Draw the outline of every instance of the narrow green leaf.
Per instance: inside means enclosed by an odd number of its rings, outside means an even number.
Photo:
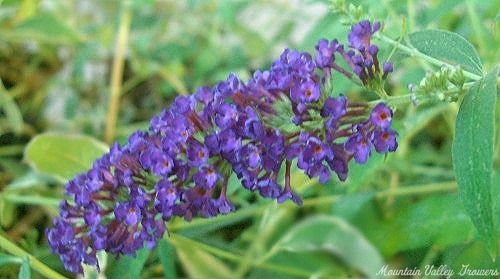
[[[482,63],[475,48],[467,40],[457,33],[441,30],[423,30],[412,33],[409,35],[410,43],[420,52],[435,58],[454,65],[459,64],[466,70],[481,76],[483,71]]]
[[[18,276],[19,279],[30,279],[31,277],[31,272],[30,268],[29,259],[28,257],[25,257],[23,260],[21,265],[20,268]]]
[[[136,252],[136,254],[134,257],[130,256],[124,256],[108,264],[107,278],[112,279],[131,279],[140,278],[141,273],[148,258],[150,254],[151,250],[147,248],[142,248]]]
[[[6,124],[1,123],[0,128],[0,133],[7,129],[11,130],[16,133],[20,133],[23,127],[23,118],[19,108],[17,104],[3,87],[0,81],[0,112],[4,112],[2,113],[5,114]]]
[[[224,263],[212,255],[198,248],[189,242],[185,242],[182,238],[176,237],[173,235],[169,240],[175,247],[181,263],[189,278],[218,278],[222,279],[227,278],[233,278],[234,274],[230,270]]]
[[[1,195],[0,196],[0,226],[4,227],[8,227],[12,224],[15,219],[15,207],[13,203],[7,200]]]
[[[496,170],[494,173],[493,177],[492,190],[493,212],[494,219],[494,223],[496,226],[496,231],[500,233],[500,187],[497,185],[500,185],[500,170]]]
[[[494,120],[497,94],[496,81],[498,74],[498,67],[483,79],[475,83],[464,98],[457,116],[455,134],[452,148],[453,164],[462,203],[486,245],[492,258],[496,257],[497,250],[495,236],[491,195],[492,190],[493,158]]]
[[[33,138],[27,146],[25,150],[24,159],[31,167],[40,172],[51,175],[63,181],[69,180],[75,175],[86,170],[91,166],[93,161],[104,154],[108,149],[106,145],[89,136],[79,135],[72,135],[53,133],[41,134]]]
[[[157,249],[159,256],[159,258],[164,270],[164,278],[173,279],[177,278],[176,274],[175,261],[176,257],[175,252],[175,248],[171,245],[172,244],[164,239],[161,239],[158,244],[158,248]]]
[[[10,255],[2,253],[0,253],[0,268],[2,265],[16,263],[20,263],[22,262],[20,258],[15,256]]]
[[[374,277],[378,271],[383,265],[383,260],[380,254],[374,247],[358,230],[342,219],[330,216],[315,216],[300,223],[289,230],[276,244],[271,251],[279,251],[283,250],[296,252],[311,251],[327,251],[339,257],[352,267],[360,271],[368,277]]]
[[[25,175],[19,176],[12,181],[6,186],[4,191],[13,192],[31,189],[41,185],[46,184],[53,183],[54,181],[53,177],[47,176],[34,171],[28,171]]]

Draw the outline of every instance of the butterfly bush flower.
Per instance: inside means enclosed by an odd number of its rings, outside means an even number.
[[[325,183],[335,174],[341,182],[347,179],[349,162],[365,163],[373,152],[384,153],[395,151],[397,147],[396,132],[391,129],[393,112],[387,105],[381,102],[372,107],[364,103],[351,102],[345,95],[331,96],[331,76],[336,73],[359,78],[365,86],[383,79],[394,69],[389,61],[379,66],[377,46],[371,43],[371,37],[380,27],[380,23],[371,24],[368,20],[353,25],[348,37],[349,44],[346,48],[336,40],[319,39],[315,54],[286,49],[268,70],[258,71],[246,82],[233,75],[211,87],[201,87],[191,96],[178,96],[170,107],[151,119],[148,131],[134,132],[124,145],[113,144],[109,152],[94,162],[91,169],[69,181],[65,186],[67,199],[61,203],[59,216],[54,219],[54,226],[47,231],[50,246],[60,257],[66,269],[77,274],[83,273],[83,264],[99,267],[96,254],[100,249],[116,255],[131,255],[144,246],[153,247],[166,231],[165,223],[175,216],[190,220],[195,217],[209,218],[234,211],[235,207],[226,194],[229,177],[233,174],[239,179],[243,188],[257,193],[262,197],[275,199],[280,203],[290,200],[300,205],[302,200],[294,191],[290,181],[291,169],[293,165],[310,177]],[[343,69],[335,62],[340,56],[352,69]],[[280,171],[284,171],[284,180],[280,182]]]

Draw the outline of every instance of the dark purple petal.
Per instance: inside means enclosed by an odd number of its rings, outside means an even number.
[[[387,105],[383,103],[378,103],[373,109],[370,116],[370,120],[372,124],[376,127],[379,127],[384,129],[389,127],[391,125],[392,119],[392,115],[393,115],[392,111]]]
[[[345,115],[347,110],[347,100],[345,96],[338,96],[340,97],[332,98],[334,97],[329,97],[326,99],[322,109],[321,110],[321,116],[324,117],[331,117],[335,119],[338,119]]]
[[[197,167],[207,162],[209,156],[209,152],[207,148],[203,145],[198,142],[193,140],[188,143],[187,156],[188,161],[188,165],[192,167]]]
[[[396,135],[394,131],[389,129],[385,129],[387,130],[378,130],[374,131],[374,135],[372,141],[375,148],[377,152],[381,153],[392,152],[396,150],[398,145],[397,141],[396,140]]]
[[[354,158],[356,162],[360,164],[364,164],[367,160],[371,153],[372,144],[369,139],[360,134],[355,134],[348,138],[348,139],[345,144],[345,147],[346,151],[354,155]]]
[[[320,96],[320,89],[318,84],[312,80],[308,80],[304,81],[291,88],[291,91],[290,96],[291,100],[297,103],[305,103],[314,102],[318,100]]]

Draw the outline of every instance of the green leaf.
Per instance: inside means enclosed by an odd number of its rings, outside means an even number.
[[[475,48],[467,40],[457,33],[441,30],[434,30],[426,30],[414,32],[409,35],[410,43],[420,52],[437,59],[442,60],[452,65],[459,64],[466,70],[478,75],[482,76],[483,70],[482,63]]]
[[[49,174],[63,181],[67,181],[77,174],[85,171],[91,166],[93,161],[104,154],[108,149],[106,145],[89,136],[79,135],[72,135],[53,133],[45,133],[34,137],[26,147],[24,157],[25,161],[34,169],[42,173]]]
[[[5,227],[10,227],[13,222],[16,218],[15,209],[15,207],[13,203],[5,199],[4,199],[2,195],[0,195],[0,226]]]
[[[4,191],[12,192],[16,192],[24,190],[29,190],[44,184],[49,184],[55,182],[52,176],[44,175],[34,171],[29,171],[23,175],[16,178],[6,186]]]
[[[28,257],[25,257],[22,262],[19,272],[18,277],[20,279],[30,279],[31,277],[31,272],[30,268],[29,259]]]
[[[500,170],[496,170],[494,173],[493,177],[492,189],[493,212],[494,220],[494,224],[496,224],[496,231],[500,233],[500,186],[499,188],[500,182]],[[497,185],[498,186],[494,186],[493,185]]]
[[[46,43],[58,44],[63,43],[69,44],[76,43],[80,40],[78,33],[52,14],[46,13],[39,13],[21,22],[11,30],[13,31],[6,34],[11,39],[20,39],[18,40],[34,39]]]
[[[453,164],[461,199],[464,206],[483,240],[488,248],[491,257],[495,259],[497,251],[492,210],[492,199],[491,201],[493,166],[493,147],[495,110],[497,94],[496,81],[498,74],[498,67],[483,79],[474,84],[464,98],[459,110],[456,121],[455,135],[452,148]]]
[[[107,278],[112,279],[131,279],[140,278],[141,273],[148,258],[150,254],[151,250],[145,247],[137,251],[135,257],[129,256],[123,256],[111,263],[108,263],[109,268],[107,272]]]
[[[0,112],[4,112],[2,113],[5,114],[6,124],[3,124],[3,120],[0,124],[0,134],[3,134],[7,130],[12,130],[14,133],[19,134],[23,127],[23,118],[19,108],[17,104],[3,87],[0,80]]]
[[[291,228],[276,244],[271,251],[275,252],[283,250],[296,252],[311,251],[324,251],[329,252],[339,257],[350,266],[360,271],[368,277],[373,277],[383,265],[383,260],[380,254],[374,247],[358,230],[342,219],[330,216],[315,216],[300,223]]]
[[[369,228],[369,236],[373,243],[377,243],[385,256],[389,257],[400,251],[404,251],[427,247],[434,245],[440,247],[447,247],[467,242],[474,237],[474,231],[473,226],[464,210],[461,206],[457,206],[459,199],[456,194],[448,194],[444,195],[436,195],[411,204],[409,206],[399,209],[397,215],[393,218],[377,227],[373,227]]]
[[[15,263],[21,263],[21,259],[18,257],[2,253],[0,253],[0,267],[3,265]]]
[[[471,269],[479,269],[488,270],[486,269],[498,270],[498,263],[495,263],[490,257],[484,256],[478,256],[484,254],[484,244],[479,241],[473,241],[472,243],[468,243],[467,245],[451,247],[451,248],[443,251],[442,260],[442,264],[447,265],[450,269],[454,270],[459,271],[466,265]],[[489,277],[485,276],[482,278],[499,278],[497,277]],[[470,276],[469,278],[475,278]],[[461,276],[464,278],[466,276]]]
[[[177,235],[172,235],[170,239],[169,239],[176,249],[180,261],[189,278],[218,278],[222,279],[227,278],[234,278],[233,274],[229,268],[221,261],[212,255],[197,247],[190,241],[189,242],[180,237],[175,236]]]
[[[164,271],[165,277],[169,279],[173,279],[177,278],[176,274],[177,274],[175,266],[175,261],[176,257],[175,252],[175,248],[171,245],[172,244],[164,239],[161,239],[158,244],[158,248],[157,249],[160,261]]]
[[[316,278],[332,278],[333,273],[336,278],[348,278],[348,272],[342,262],[332,261],[331,257],[327,257],[322,253],[318,253],[314,251],[308,252],[307,251],[298,253],[286,251],[281,251],[271,258],[266,260],[265,264],[254,266],[245,278],[248,279],[260,279],[264,278],[281,279],[293,279]]]

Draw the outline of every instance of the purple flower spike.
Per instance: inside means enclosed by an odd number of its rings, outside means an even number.
[[[96,252],[103,251],[116,255],[133,255],[144,246],[152,249],[167,230],[165,222],[177,216],[187,220],[198,217],[207,218],[229,213],[237,208],[226,193],[230,176],[234,173],[244,189],[281,203],[290,200],[300,206],[303,202],[291,183],[291,169],[293,163],[310,178],[318,178],[320,183],[327,183],[334,171],[341,182],[347,180],[349,163],[352,159],[360,164],[366,163],[373,149],[380,154],[397,150],[397,133],[391,129],[393,112],[386,104],[379,103],[370,112],[368,104],[350,102],[345,96],[329,97],[335,84],[332,75],[339,72],[351,80],[355,74],[368,89],[381,88],[384,78],[393,70],[391,62],[380,65],[377,56],[379,48],[371,42],[372,35],[381,27],[379,22],[361,21],[353,26],[348,36],[349,44],[346,50],[337,40],[321,39],[316,45],[316,54],[286,49],[269,69],[257,70],[247,82],[241,81],[233,74],[211,87],[201,87],[194,94],[177,97],[171,106],[152,118],[148,131],[135,131],[123,145],[112,144],[109,152],[95,161],[87,172],[78,175],[65,184],[65,193],[69,201],[63,200],[59,208],[60,213],[46,233],[52,251],[57,253],[68,271],[78,274],[83,274],[83,263],[99,268]],[[344,70],[335,60],[339,57],[345,59],[352,71]]]

